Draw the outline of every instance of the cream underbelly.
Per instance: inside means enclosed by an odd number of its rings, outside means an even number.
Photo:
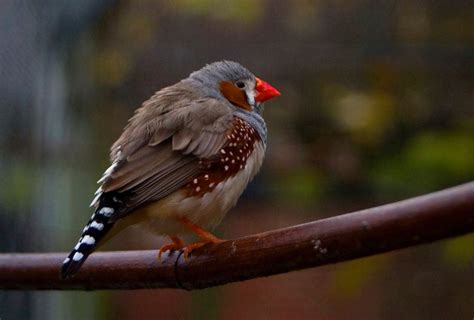
[[[140,224],[156,234],[177,235],[189,233],[189,230],[184,228],[181,224],[176,221],[176,217],[186,217],[192,222],[204,228],[212,228],[219,224],[226,214],[236,203],[238,199],[250,181],[255,175],[262,165],[264,154],[264,147],[261,142],[257,142],[253,151],[248,159],[245,167],[234,176],[218,184],[213,191],[200,196],[186,197],[185,192],[180,190],[131,214],[123,219],[123,223],[128,225],[133,224]]]

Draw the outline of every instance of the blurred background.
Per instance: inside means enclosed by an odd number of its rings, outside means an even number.
[[[474,12],[471,1],[361,1],[258,0],[224,1],[207,0],[133,1],[2,0],[0,6],[0,250],[4,252],[46,252],[71,250],[91,212],[88,206],[96,189],[95,182],[108,165],[108,148],[118,136],[134,109],[161,87],[175,83],[203,65],[223,58],[238,61],[283,92],[281,97],[268,103],[264,114],[269,128],[269,146],[263,169],[216,232],[222,237],[231,238],[301,223],[419,195],[469,181],[474,179]],[[78,292],[0,292],[0,319],[413,319],[471,319],[474,315],[474,239],[472,235],[349,262],[192,292],[161,290]],[[106,249],[159,248],[165,239],[131,232],[112,241]]]

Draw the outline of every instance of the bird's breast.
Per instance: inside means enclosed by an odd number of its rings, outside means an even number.
[[[263,162],[265,147],[262,142],[258,141],[253,145],[253,149],[250,153],[241,170],[238,164],[238,170],[233,175],[229,175],[217,182],[212,187],[208,186],[208,191],[204,193],[197,191],[195,186],[200,184],[199,179],[196,185],[193,180],[192,186],[186,188],[187,195],[181,207],[181,212],[185,213],[188,218],[201,226],[214,227],[220,222],[228,211],[234,206],[249,183],[259,170]]]
[[[219,223],[225,215],[236,203],[248,184],[259,170],[263,162],[265,150],[265,145],[255,130],[243,120],[237,119],[237,124],[228,135],[228,141],[216,157],[201,160],[203,171],[183,188],[146,208],[149,219],[154,220],[154,230],[159,233],[171,231],[169,227],[163,228],[166,220],[178,216],[185,216],[193,222],[203,227],[213,227]]]

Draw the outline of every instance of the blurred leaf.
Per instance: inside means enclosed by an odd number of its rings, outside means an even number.
[[[118,35],[117,36],[125,41],[127,45],[122,48],[122,43],[118,43],[123,50],[134,51],[141,51],[148,44],[153,41],[153,37],[158,27],[158,20],[152,16],[146,15],[138,10],[124,15],[118,21],[117,31]]]
[[[312,168],[298,168],[297,170],[289,172],[285,174],[281,173],[277,178],[279,181],[275,181],[274,186],[278,186],[278,189],[274,191],[280,201],[287,201],[298,205],[299,206],[306,206],[311,205],[318,201],[326,189],[324,186],[324,180],[320,172]]]
[[[407,1],[402,5],[397,7],[397,23],[398,35],[402,40],[409,41],[418,41],[422,40],[427,37],[430,31],[431,27],[431,23],[427,8],[426,9],[427,4],[422,2],[414,1],[413,2]]]
[[[369,172],[374,183],[378,193],[396,193],[402,195],[429,191],[437,188],[441,188],[451,184],[466,182],[474,178],[474,140],[471,133],[467,130],[454,132],[433,132],[423,133],[412,138],[406,145],[399,155],[393,155],[383,160],[379,160],[374,168]]]
[[[464,266],[474,260],[474,235],[473,233],[460,237],[448,240],[443,243],[443,248],[442,255],[444,259],[448,262],[453,265],[460,266]]]
[[[412,167],[421,171],[430,171],[439,175],[452,176],[462,178],[473,178],[474,170],[474,141],[472,133],[466,132],[460,132],[438,133],[433,132],[423,134],[416,137],[408,144],[405,153],[405,159]]]
[[[332,90],[326,98],[329,99],[328,104],[333,107],[329,108],[334,122],[339,128],[351,134],[356,141],[363,144],[371,145],[380,143],[384,140],[386,132],[393,128],[395,109],[393,100],[393,96],[387,94],[380,90],[376,90],[367,92],[350,90],[341,86],[337,90]]]
[[[200,15],[207,15],[218,20],[226,20],[241,23],[251,23],[257,21],[262,16],[263,6],[262,1],[258,0],[223,1],[211,0],[178,0],[173,2],[175,6],[184,11],[192,12],[192,13]]]
[[[18,162],[10,163],[10,167],[2,173],[2,192],[0,192],[0,197],[3,205],[9,208],[18,208],[19,205],[27,203],[27,204],[31,203],[31,198],[33,195],[33,189],[35,185],[34,181],[36,176],[34,168],[24,163]]]
[[[108,86],[117,86],[121,84],[124,80],[130,68],[129,62],[122,52],[114,49],[106,49],[99,53],[95,58],[94,62],[93,67],[97,75],[99,83],[104,84]]]
[[[222,290],[219,286],[219,288],[211,288],[205,292],[201,291],[194,291],[192,294],[192,311],[193,319],[208,319],[210,320],[215,319],[219,319],[218,315],[220,310],[219,307],[221,303],[222,298],[221,296]]]
[[[289,28],[294,31],[298,33],[307,33],[315,31],[315,23],[319,22],[318,16],[321,4],[319,1],[307,0],[296,0],[298,1],[293,1],[297,4],[289,6],[288,18],[286,22]]]
[[[387,256],[376,256],[378,257],[363,258],[348,262],[346,262],[338,267],[333,275],[333,288],[336,296],[343,296],[350,297],[358,294],[371,279],[376,279],[378,274],[387,261]]]

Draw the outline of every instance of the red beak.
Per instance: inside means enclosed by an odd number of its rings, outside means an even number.
[[[258,78],[256,78],[256,86],[255,88],[257,92],[255,99],[258,102],[263,102],[277,96],[280,96],[281,94],[279,91],[272,86],[266,82]]]

